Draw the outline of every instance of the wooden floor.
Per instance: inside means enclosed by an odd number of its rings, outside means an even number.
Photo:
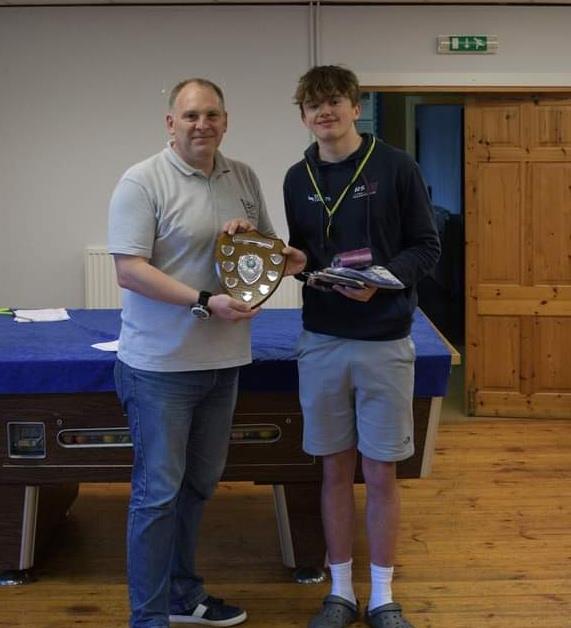
[[[571,421],[537,420],[462,420],[440,426],[432,476],[428,479],[402,481],[403,514],[394,592],[416,627],[460,628],[540,626],[544,628],[571,628]],[[124,532],[128,485],[83,485],[80,496],[55,542],[37,564],[38,583],[0,589],[0,626],[35,628],[69,627],[102,628],[126,627],[128,610],[124,571]],[[206,515],[199,564],[212,592],[245,606],[249,613],[248,628],[304,627],[329,586],[293,584],[290,573],[281,563],[270,488],[243,484],[222,484]],[[355,547],[355,577],[358,596],[366,604],[368,592],[368,563],[365,538],[361,531]],[[358,512],[363,513],[364,489],[358,487]]]

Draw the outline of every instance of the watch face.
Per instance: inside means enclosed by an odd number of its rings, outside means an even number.
[[[191,314],[197,318],[202,319],[208,319],[210,316],[210,312],[205,306],[198,304],[191,307]]]

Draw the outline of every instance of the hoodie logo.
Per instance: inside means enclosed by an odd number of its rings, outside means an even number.
[[[362,198],[368,196],[372,196],[376,194],[378,189],[378,181],[368,182],[368,185],[362,184],[355,186],[352,197],[353,199],[357,199]]]
[[[308,194],[306,199],[310,202],[317,203],[321,203],[321,200],[319,194],[315,193],[316,194]],[[332,198],[328,195],[324,195],[323,199],[327,204],[331,204]]]

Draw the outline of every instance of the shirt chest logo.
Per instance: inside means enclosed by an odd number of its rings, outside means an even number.
[[[256,219],[257,221],[257,209],[255,203],[247,199],[240,198],[240,200],[247,218],[251,220]]]
[[[367,182],[367,184],[360,184],[355,186],[353,190],[352,198],[357,199],[369,196],[372,196],[376,194],[378,189],[378,181],[374,181],[372,182]]]

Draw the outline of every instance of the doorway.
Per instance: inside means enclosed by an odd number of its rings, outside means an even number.
[[[378,134],[391,144],[402,147],[418,160],[416,110],[418,104],[449,104],[448,99],[460,99],[464,117],[463,140],[464,186],[465,295],[466,309],[464,362],[466,371],[465,394],[467,414],[481,416],[571,418],[571,372],[566,366],[571,348],[571,169],[571,89],[485,89],[451,88],[443,93],[415,88],[393,88],[393,92],[379,88],[376,107]],[[400,112],[390,123],[391,109]]]
[[[462,96],[436,93],[416,94],[397,94],[377,92],[364,92],[362,99],[362,114],[357,126],[360,131],[373,133],[388,143],[409,153],[419,163],[433,206],[434,218],[440,237],[442,249],[441,257],[432,273],[418,284],[419,305],[435,325],[456,348],[462,348],[465,341],[465,321],[464,200],[464,104]]]

